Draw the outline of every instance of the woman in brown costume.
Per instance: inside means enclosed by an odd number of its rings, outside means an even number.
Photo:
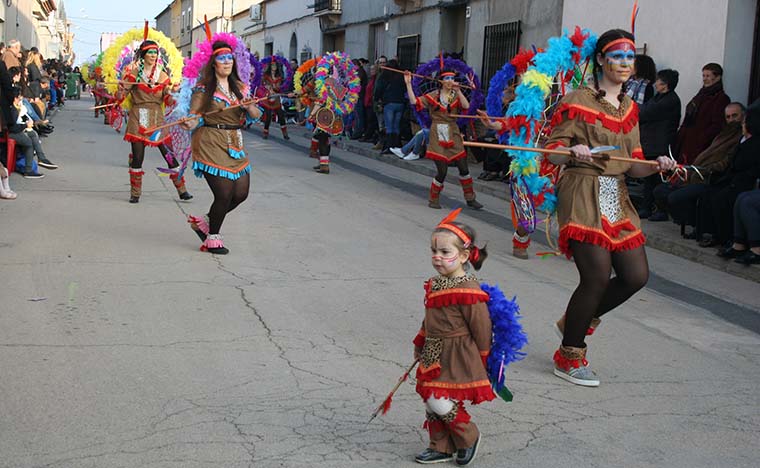
[[[638,108],[624,92],[622,86],[630,76],[635,56],[634,36],[624,30],[609,30],[599,37],[593,57],[593,72],[594,88],[583,87],[570,93],[562,99],[553,119],[553,129],[546,148],[568,148],[574,157],[550,156],[551,163],[567,166],[557,184],[558,203],[557,212],[560,229],[559,247],[568,257],[573,256],[580,276],[580,283],[570,299],[565,315],[554,325],[563,340],[554,357],[556,375],[577,385],[597,387],[600,382],[587,363],[585,336],[590,335],[600,322],[600,317],[624,302],[645,285],[648,279],[648,263],[644,248],[645,240],[637,213],[629,198],[624,179],[626,175],[637,178],[673,169],[676,162],[665,156],[657,157],[658,167],[592,158],[590,148],[611,145],[618,148],[607,152],[611,156],[644,159],[639,140]],[[613,268],[616,276],[611,278]]]
[[[253,102],[244,106],[239,104],[250,97],[250,90],[239,78],[231,45],[217,40],[212,46],[213,55],[201,71],[201,75],[192,94],[189,115],[197,117],[182,124],[188,129],[195,129],[192,138],[193,169],[197,177],[204,177],[214,195],[214,199],[207,215],[202,217],[190,216],[188,220],[192,228],[203,241],[201,250],[217,254],[228,254],[228,249],[224,245],[219,232],[226,215],[242,203],[247,197],[249,192],[251,167],[243,146],[242,129],[247,116],[253,119],[260,119],[261,109]]]
[[[137,51],[137,60],[129,67],[120,86],[120,94],[129,93],[132,103],[123,140],[130,142],[132,151],[129,166],[131,192],[130,203],[138,203],[141,195],[143,171],[142,167],[146,146],[158,148],[171,169],[179,166],[179,162],[168,154],[166,144],[170,137],[168,133],[163,136],[160,131],[150,135],[145,135],[141,132],[150,127],[160,126],[164,121],[164,106],[172,103],[171,90],[172,85],[169,75],[157,65],[159,49],[157,42],[145,39]],[[170,176],[181,200],[189,200],[194,197],[186,191],[184,178],[174,174]]]
[[[449,114],[461,114],[469,108],[469,102],[455,81],[456,73],[443,69],[439,75],[441,82],[440,89],[428,93],[421,97],[417,97],[412,86],[412,75],[408,72],[404,74],[409,102],[419,110],[427,109],[432,120],[426,157],[434,161],[437,171],[430,188],[428,206],[435,209],[441,209],[440,198],[449,165],[456,164],[460,174],[459,178],[467,205],[479,211],[484,206],[477,201],[473,186],[473,180],[467,164],[467,154],[465,150],[461,133],[454,118]]]
[[[279,63],[273,56],[265,71],[262,80],[262,84],[266,91],[265,96],[272,96],[261,102],[264,112],[263,122],[264,122],[263,138],[267,139],[269,135],[269,129],[273,116],[275,114],[280,125],[282,133],[284,139],[289,140],[287,125],[285,114],[279,94],[281,93],[283,84],[285,79]]]

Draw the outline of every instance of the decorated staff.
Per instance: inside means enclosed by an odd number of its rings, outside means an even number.
[[[262,59],[261,64],[264,68],[262,84],[256,91],[257,97],[267,97],[267,99],[261,101],[261,105],[264,109],[264,115],[263,119],[264,125],[263,138],[267,139],[269,135],[269,128],[274,114],[276,116],[281,128],[282,134],[284,139],[289,140],[286,118],[281,99],[281,91],[288,90],[291,85],[294,72],[290,63],[285,57],[279,56],[271,56]]]
[[[309,116],[316,126],[313,139],[317,139],[319,154],[319,164],[313,168],[317,173],[329,174],[330,135],[335,136],[343,134],[343,121],[353,110],[358,99],[361,85],[357,69],[348,55],[342,52],[333,52],[325,54],[319,61],[313,74],[314,92],[314,105]]]
[[[482,94],[477,90],[479,83],[474,73],[467,65],[455,59],[441,57],[419,67],[417,71],[417,75],[436,74],[436,80],[426,83],[437,83],[440,79],[440,88],[431,89],[421,94],[422,79],[417,77],[415,82],[411,73],[407,72],[404,76],[407,88],[407,96],[422,126],[430,127],[429,142],[426,157],[434,161],[437,171],[430,188],[428,207],[440,210],[440,193],[442,192],[449,165],[455,163],[459,171],[460,182],[467,205],[477,211],[484,207],[476,199],[472,179],[467,162],[467,154],[463,144],[463,138],[457,121],[450,114],[473,113],[482,102]],[[464,80],[472,90],[472,103],[465,95],[462,88],[456,84]]]
[[[180,165],[175,157],[171,155],[167,146],[169,136],[159,132],[151,135],[143,135],[139,129],[162,124],[164,120],[164,108],[173,104],[171,92],[174,83],[179,82],[183,58],[172,42],[160,32],[149,28],[147,20],[143,29],[132,29],[121,36],[105,51],[103,59],[104,80],[109,91],[117,94],[123,108],[129,110],[124,140],[130,143],[132,152],[129,157],[130,193],[130,203],[138,203],[142,192],[143,163],[146,147],[157,147],[171,169]],[[172,181],[181,200],[190,200],[193,196],[186,191],[184,179],[172,175]],[[138,47],[133,46],[140,41]]]
[[[191,120],[182,122],[183,128],[193,131],[191,144],[192,148],[193,169],[196,176],[205,178],[213,194],[214,200],[207,214],[202,216],[189,216],[188,221],[193,230],[203,242],[199,250],[215,254],[226,254],[230,251],[224,246],[220,231],[224,218],[246,199],[249,193],[251,168],[244,146],[242,132],[243,125],[261,117],[262,111],[251,99],[249,86],[241,78],[241,74],[247,81],[250,76],[250,56],[244,43],[232,34],[218,33],[212,36],[208,22],[205,23],[207,41],[200,44],[197,52],[187,64],[178,105],[178,116],[187,109]],[[247,101],[252,101],[247,105],[242,105]]]

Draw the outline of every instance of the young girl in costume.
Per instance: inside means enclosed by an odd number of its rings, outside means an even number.
[[[409,71],[404,74],[409,102],[419,110],[427,109],[431,117],[432,123],[430,129],[429,142],[426,157],[434,161],[437,170],[437,174],[432,183],[430,189],[428,206],[435,209],[440,209],[440,193],[442,192],[449,165],[455,163],[459,171],[461,184],[466,202],[469,207],[479,210],[484,206],[477,201],[473,186],[473,180],[467,164],[467,154],[464,147],[463,139],[455,118],[450,114],[459,114],[469,109],[469,102],[455,81],[456,73],[450,70],[445,69],[440,72],[438,77],[442,82],[440,89],[428,93],[421,97],[416,97],[412,84],[412,76]]]
[[[289,140],[287,129],[287,124],[284,111],[282,105],[280,95],[270,97],[260,103],[264,109],[264,115],[263,119],[264,123],[263,138],[267,139],[269,135],[269,128],[274,113],[276,116],[281,128],[282,134],[284,139]],[[266,97],[280,93],[285,79],[280,64],[273,56],[264,73],[262,84],[264,87]]]
[[[136,53],[136,60],[127,70],[119,87],[120,95],[130,94],[132,104],[129,112],[124,140],[130,142],[132,151],[129,162],[129,168],[131,190],[130,203],[138,203],[141,195],[145,147],[157,147],[171,169],[178,167],[180,162],[168,156],[166,144],[170,137],[168,133],[164,136],[159,135],[144,135],[140,130],[162,125],[164,121],[164,106],[172,103],[171,91],[172,85],[169,75],[158,64],[159,45],[154,41],[145,39]],[[170,176],[181,200],[189,200],[194,197],[186,191],[184,178],[176,174]],[[147,28],[145,35],[147,39]]]
[[[190,105],[190,116],[197,117],[184,123],[185,128],[194,130],[192,137],[193,170],[198,177],[204,177],[213,194],[214,199],[207,216],[201,217],[189,216],[191,227],[203,241],[201,250],[216,254],[228,254],[228,249],[224,245],[219,233],[226,215],[242,203],[248,197],[250,182],[250,164],[244,149],[241,130],[247,115],[255,120],[261,117],[261,109],[253,102],[244,107],[238,105],[244,100],[250,98],[250,89],[239,78],[232,46],[222,41],[215,41],[211,47],[212,51],[208,61],[203,68],[193,90]],[[209,111],[220,111],[205,116]],[[232,106],[238,106],[228,110],[223,109]],[[207,31],[210,41],[212,35]]]
[[[474,275],[465,272],[467,263],[478,271],[487,257],[486,249],[475,246],[475,233],[472,228],[455,221],[459,208],[440,222],[431,236],[432,265],[439,274],[425,282],[425,317],[420,330],[414,341],[414,355],[421,360],[416,374],[418,391],[426,406],[426,426],[430,436],[430,446],[414,458],[419,463],[428,464],[455,460],[460,465],[468,465],[477,454],[480,432],[465,409],[463,402],[468,401],[477,404],[495,399],[485,364],[492,344],[492,323],[487,305],[489,294],[482,289]]]
[[[567,166],[557,184],[557,215],[560,228],[559,247],[568,257],[573,256],[580,276],[580,283],[570,299],[565,315],[555,325],[563,340],[554,356],[554,374],[577,385],[598,386],[600,382],[588,364],[585,338],[599,325],[601,316],[623,303],[646,284],[648,277],[648,264],[644,248],[645,240],[636,210],[630,200],[625,183],[625,175],[640,178],[673,169],[677,164],[666,156],[657,157],[657,168],[625,162],[593,158],[589,148],[611,145],[618,148],[608,151],[608,155],[636,159],[644,159],[640,145],[637,108],[623,90],[623,85],[631,74],[635,56],[634,35],[616,28],[606,32],[598,38],[593,57],[593,88],[583,87],[566,95],[560,103],[553,119],[553,129],[545,147],[570,149],[573,158],[551,155],[551,163]],[[611,278],[613,268],[616,276]]]

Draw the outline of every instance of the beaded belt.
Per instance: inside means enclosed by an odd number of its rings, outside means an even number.
[[[239,130],[243,128],[241,125],[236,125],[216,124],[212,124],[204,123],[203,126],[217,129],[232,130]]]

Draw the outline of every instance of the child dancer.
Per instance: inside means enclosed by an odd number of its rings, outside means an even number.
[[[466,400],[474,404],[495,399],[486,369],[486,361],[491,348],[492,336],[492,324],[487,305],[489,294],[483,291],[474,275],[464,272],[468,263],[478,271],[487,256],[486,249],[475,246],[475,234],[472,228],[454,221],[461,209],[457,209],[444,219],[435,229],[431,238],[432,265],[439,274],[425,283],[425,317],[420,330],[414,341],[414,355],[421,360],[417,373],[417,390],[426,405],[426,426],[430,435],[430,446],[414,458],[417,463],[428,464],[455,460],[458,465],[468,465],[476,456],[480,439],[479,431],[462,404]]]

